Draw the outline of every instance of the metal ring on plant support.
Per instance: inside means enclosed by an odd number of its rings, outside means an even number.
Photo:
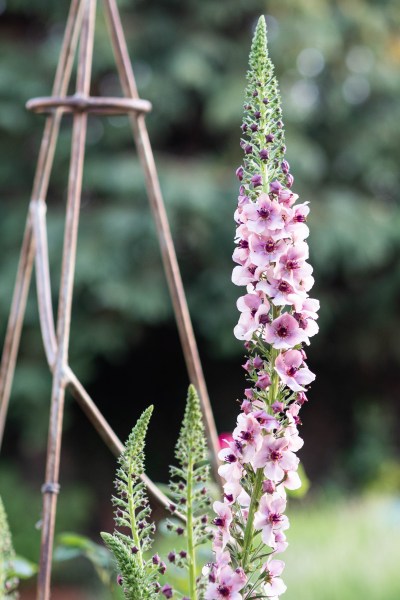
[[[149,113],[152,109],[152,105],[149,101],[138,98],[98,97],[87,96],[80,94],[74,94],[76,95],[60,97],[54,96],[36,98],[29,100],[26,104],[26,108],[31,111],[37,113],[50,113],[60,109],[64,112],[85,112],[108,115],[119,115],[131,113]]]

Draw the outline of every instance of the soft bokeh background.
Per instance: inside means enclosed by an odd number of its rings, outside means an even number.
[[[310,247],[316,277],[315,296],[321,299],[320,333],[308,351],[310,366],[318,375],[302,417],[305,446],[300,455],[312,486],[304,499],[291,501],[291,546],[287,554],[287,600],[398,600],[400,593],[398,573],[400,521],[399,405],[400,377],[400,216],[399,191],[400,133],[400,7],[397,0],[220,0],[157,0],[119,1],[140,95],[154,103],[148,123],[182,273],[219,431],[231,431],[244,384],[241,344],[233,338],[238,291],[230,282],[234,227],[232,217],[238,191],[234,173],[241,159],[239,141],[245,71],[253,27],[260,13],[267,14],[270,52],[281,84],[288,150],[297,192],[312,204]],[[69,361],[123,440],[142,409],[151,402],[157,405],[148,443],[148,471],[155,480],[166,481],[188,382],[140,170],[125,117],[90,117]],[[0,333],[4,335],[44,117],[28,114],[23,107],[28,98],[50,94],[68,7],[68,1],[0,0]],[[50,380],[41,343],[33,283],[0,464],[0,491],[8,510],[17,552],[37,561],[39,544],[40,486],[43,479],[50,392]],[[115,461],[71,399],[67,399],[57,531],[80,531],[99,541],[98,530],[112,528],[110,502]],[[67,116],[62,129],[48,197],[49,244],[56,307],[69,152],[71,121]],[[102,15],[98,17],[92,93],[100,95],[121,95]],[[62,590],[73,599],[72,584],[81,598],[100,597],[93,589],[91,570],[83,560],[55,570]]]

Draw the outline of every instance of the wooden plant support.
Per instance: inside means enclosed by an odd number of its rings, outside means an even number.
[[[28,109],[38,113],[47,113],[27,219],[0,369],[0,446],[2,440],[34,260],[41,331],[47,360],[53,378],[45,482],[43,486],[43,519],[37,600],[49,600],[50,593],[53,541],[59,483],[59,474],[65,392],[68,388],[111,451],[117,456],[122,452],[123,445],[70,367],[68,359],[71,314],[82,181],[88,113],[107,114],[128,114],[139,158],[144,174],[148,198],[155,222],[162,258],[190,380],[198,389],[202,405],[214,473],[217,478],[218,438],[175,252],[145,121],[145,114],[151,110],[151,103],[139,98],[133,71],[131,66],[116,0],[104,0],[104,8],[124,98],[90,97],[90,88],[96,6],[96,0],[72,0],[51,98],[34,98],[27,103]],[[57,321],[55,325],[52,306],[47,237],[46,210],[46,199],[61,119],[65,112],[73,112],[72,142]],[[144,476],[150,495],[164,507],[170,502],[151,480]],[[74,59],[79,44],[76,92],[72,97],[67,95]]]

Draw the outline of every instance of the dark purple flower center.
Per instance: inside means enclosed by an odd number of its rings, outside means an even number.
[[[248,442],[252,440],[253,440],[253,435],[251,432],[247,431],[242,431],[241,433],[241,437],[244,441]]]
[[[225,525],[225,521],[224,519],[220,517],[216,517],[214,520],[214,524],[219,527],[223,527]]]
[[[257,311],[257,310],[258,309],[254,308],[249,312],[251,312],[251,316],[254,317]]]
[[[271,239],[270,239],[266,242],[265,247],[265,251],[269,253],[273,252],[275,250],[276,246],[275,242]]]
[[[297,368],[293,366],[291,366],[286,370],[286,374],[290,377],[292,377],[296,374],[297,370]]]
[[[249,265],[248,270],[252,275],[254,275],[256,268],[256,266],[250,266]]]
[[[265,219],[269,218],[270,214],[270,211],[268,209],[264,208],[260,208],[258,211],[259,216],[264,219]]]
[[[279,524],[281,521],[281,514],[279,513],[270,513],[269,518],[270,523],[273,524]]]
[[[272,450],[270,453],[270,460],[274,461],[278,461],[282,459],[282,455],[279,451],[275,450]]]
[[[237,459],[235,455],[234,454],[230,454],[226,456],[225,459],[226,462],[233,463],[237,461]]]
[[[241,239],[239,242],[238,246],[241,248],[248,248],[249,246],[248,241],[246,240]]]
[[[295,260],[288,260],[286,263],[286,269],[289,270],[293,270],[299,268],[298,262]]]
[[[306,218],[305,216],[301,214],[297,214],[296,216],[295,214],[294,221],[297,222],[306,222]]]
[[[229,597],[230,593],[230,589],[227,586],[221,585],[217,587],[219,594],[223,597]]]
[[[292,290],[291,286],[286,282],[285,281],[281,281],[278,286],[278,289],[280,292],[287,293],[291,292]]]
[[[282,325],[278,328],[277,332],[278,336],[282,338],[283,338],[287,337],[288,333],[288,328],[283,325]]]

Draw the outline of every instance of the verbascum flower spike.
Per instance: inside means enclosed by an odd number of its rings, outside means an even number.
[[[250,54],[241,144],[244,153],[243,164],[235,171],[240,182],[238,205],[235,213],[237,246],[232,257],[237,264],[232,273],[232,283],[247,288],[236,304],[241,315],[233,334],[244,343],[249,354],[244,366],[249,384],[245,392],[232,441],[220,453],[221,465],[219,472],[224,482],[224,501],[213,504],[216,514],[213,547],[216,559],[208,569],[209,582],[204,600],[234,600],[258,598],[277,599],[287,589],[281,577],[284,563],[274,557],[288,547],[285,532],[290,525],[286,514],[286,489],[297,489],[301,484],[297,471],[299,460],[295,454],[304,444],[298,433],[299,411],[307,398],[305,392],[315,376],[307,367],[303,347],[318,330],[316,322],[319,302],[308,295],[313,283],[312,268],[308,262],[307,227],[308,203],[296,204],[299,196],[290,190],[294,181],[284,154],[286,150],[278,85],[268,54],[265,19],[261,17],[256,28]]]
[[[193,384],[188,391],[185,413],[175,451],[175,456],[180,466],[170,466],[171,479],[170,486],[170,494],[173,500],[170,508],[173,514],[177,508],[185,518],[185,525],[179,526],[178,534],[184,536],[186,540],[186,549],[179,552],[171,551],[168,556],[168,560],[178,566],[187,568],[189,596],[190,600],[197,600],[202,596],[204,581],[197,578],[196,554],[196,548],[210,539],[207,514],[211,503],[208,492],[209,476],[209,466],[207,460],[207,445],[199,398]]]
[[[3,503],[0,497],[0,597],[15,600],[20,596],[16,590],[19,582],[14,573],[14,565],[15,555],[12,543],[7,517]]]
[[[126,442],[124,451],[119,459],[119,467],[116,473],[115,485],[117,493],[112,499],[115,509],[115,521],[117,528],[112,535],[104,532],[101,533],[103,540],[114,555],[119,571],[117,582],[122,586],[125,598],[129,600],[154,600],[159,597],[158,574],[165,572],[165,565],[159,561],[157,555],[147,560],[145,555],[151,547],[153,535],[155,531],[154,523],[149,521],[150,511],[145,487],[140,478],[144,471],[144,455],[145,437],[153,409],[151,405],[140,417]],[[126,528],[130,533],[122,533],[118,528]]]

